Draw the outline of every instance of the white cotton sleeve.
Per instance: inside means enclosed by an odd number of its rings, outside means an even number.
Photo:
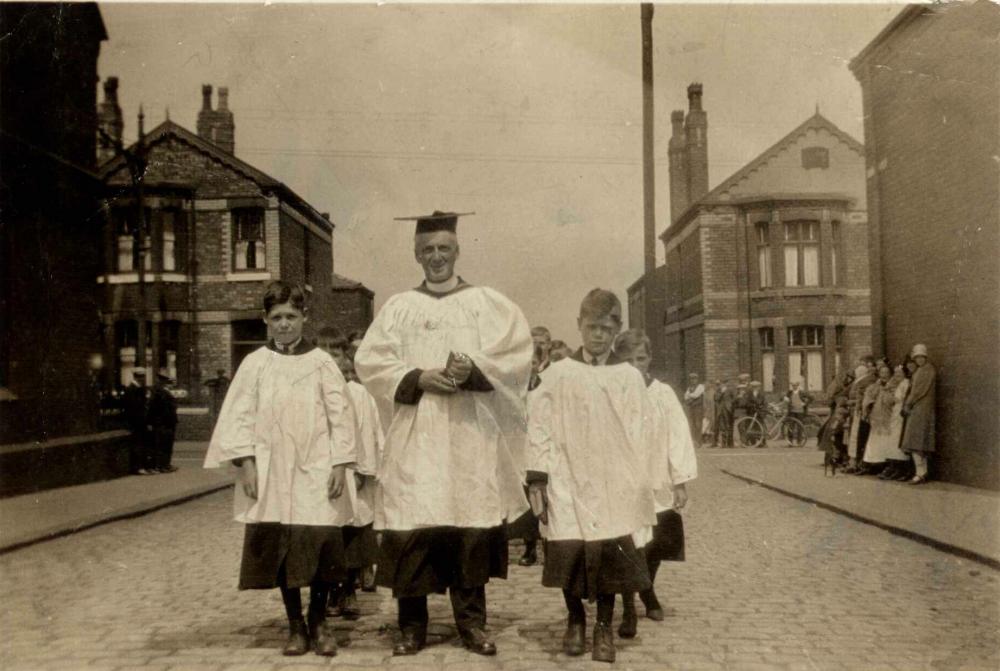
[[[348,393],[346,383],[338,368],[331,360],[322,366],[321,377],[323,404],[326,412],[330,435],[331,466],[355,464],[357,460],[357,446],[356,423],[353,404]]]
[[[259,349],[245,358],[239,367],[230,385],[222,406],[209,444],[204,463],[204,468],[218,468],[237,459],[255,455],[256,421],[260,378],[266,367],[266,356],[261,356]]]

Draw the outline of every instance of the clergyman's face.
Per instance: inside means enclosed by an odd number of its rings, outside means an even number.
[[[272,307],[265,317],[271,337],[278,343],[282,345],[289,345],[301,338],[304,324],[307,318],[304,312],[289,303],[284,303]]]
[[[600,356],[608,351],[621,328],[620,321],[611,315],[600,318],[581,316],[578,320],[578,327],[581,334],[584,349],[594,356]]]
[[[439,283],[447,281],[453,276],[455,263],[459,255],[459,247],[456,234],[446,231],[437,231],[435,232],[418,234],[415,239],[415,258],[423,268],[426,280],[433,283]]]

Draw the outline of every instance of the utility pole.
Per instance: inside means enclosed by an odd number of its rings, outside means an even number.
[[[644,272],[647,278],[655,271],[656,262],[655,235],[655,179],[654,156],[654,133],[653,66],[653,52],[652,21],[654,10],[653,4],[646,2],[641,5],[642,47],[643,126],[643,185],[644,207]],[[647,288],[647,307],[649,303],[649,292]],[[646,328],[652,326],[646,323]]]

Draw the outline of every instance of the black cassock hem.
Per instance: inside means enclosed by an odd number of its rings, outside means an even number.
[[[239,580],[239,589],[268,589],[285,586],[294,588],[307,586],[315,581],[336,582],[346,579],[346,568],[344,542],[341,528],[335,526],[287,525],[275,522],[246,524]],[[280,582],[282,565],[284,568],[284,585]]]
[[[569,540],[547,541],[545,548],[545,562],[542,581],[544,586],[563,589],[577,597],[593,600],[600,594],[610,594],[641,591],[649,588],[651,584],[643,555],[636,548],[630,536],[597,541]]]
[[[508,559],[507,535],[504,524],[492,528],[430,527],[407,531],[386,530],[382,532],[376,579],[378,585],[392,589],[394,598],[425,596],[432,593],[443,593],[449,588],[471,588],[486,584],[491,577],[506,578]]]
[[[650,561],[685,561],[685,542],[683,518],[676,510],[668,510],[657,513],[657,524],[653,529],[653,539],[642,549]]]

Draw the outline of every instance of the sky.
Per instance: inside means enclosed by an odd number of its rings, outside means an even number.
[[[459,274],[469,283],[493,286],[519,304],[531,325],[548,325],[556,337],[577,345],[576,314],[580,299],[594,286],[614,290],[627,305],[626,290],[643,272],[641,31],[639,5],[541,5],[127,4],[100,4],[110,39],[102,47],[98,74],[119,77],[126,139],[135,140],[137,107],[144,105],[147,131],[166,118],[195,131],[202,85],[227,86],[235,123],[236,155],[288,185],[334,221],[334,270],[373,289],[377,309],[390,295],[418,284],[422,277],[412,253],[413,227],[392,218],[443,210],[477,212],[459,223]],[[687,108],[686,86],[701,81],[708,118],[709,183],[712,188],[812,115],[816,109],[850,135],[863,142],[860,87],[846,65],[902,8],[898,5],[671,5],[657,5],[653,19],[657,236],[669,223],[667,152],[671,110]]]

